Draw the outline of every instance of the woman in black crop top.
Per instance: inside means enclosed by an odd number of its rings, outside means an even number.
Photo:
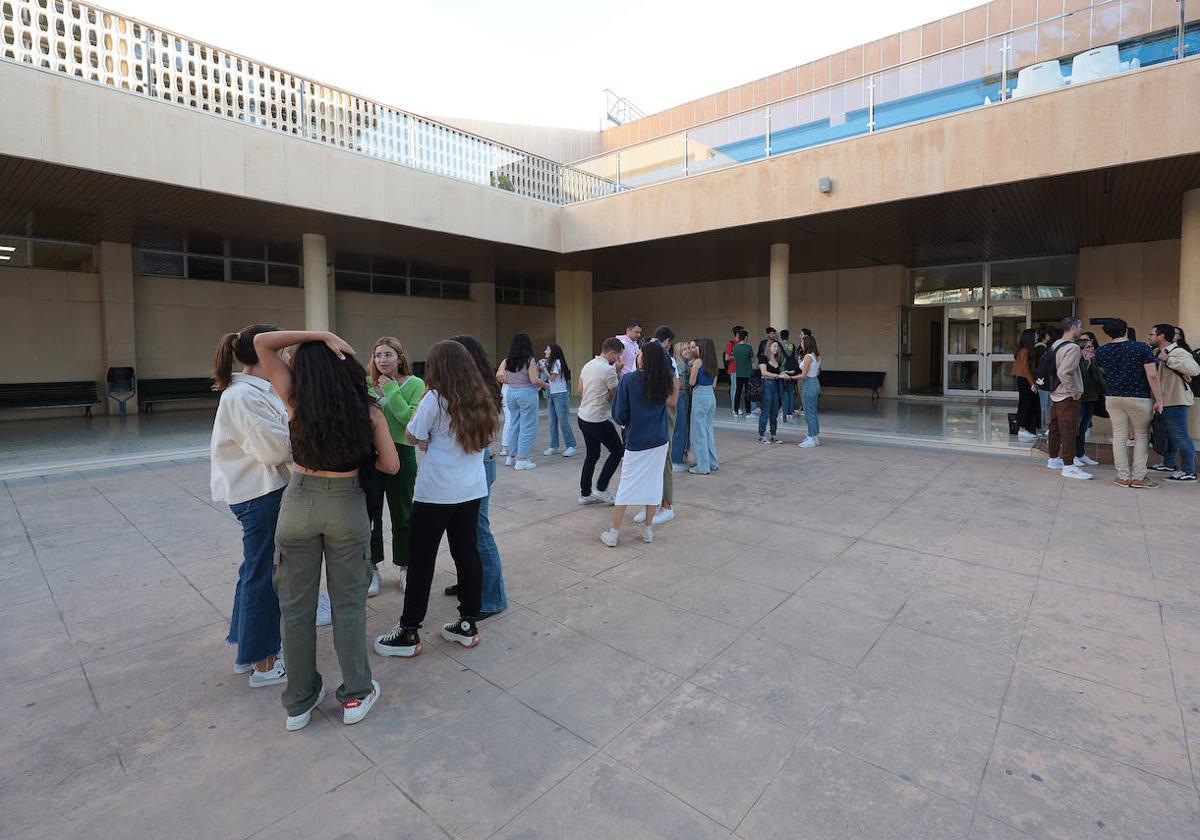
[[[277,560],[274,576],[284,628],[283,646],[288,682],[281,699],[287,711],[287,730],[303,729],[326,693],[316,666],[316,612],[323,560],[333,618],[334,640],[343,681],[336,692],[347,725],[361,721],[379,696],[380,686],[372,677],[366,645],[366,598],[373,571],[369,556],[370,524],[358,470],[372,461],[379,472],[396,474],[400,462],[383,414],[367,395],[366,372],[354,358],[351,346],[331,332],[277,331],[256,335],[253,344],[272,387],[287,406],[294,468],[282,500],[275,537]],[[278,356],[279,351],[296,344],[290,367]]]

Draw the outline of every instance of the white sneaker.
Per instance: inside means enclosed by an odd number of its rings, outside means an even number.
[[[648,544],[653,542],[654,538],[654,531],[653,527],[647,526],[643,526],[643,541]]]
[[[562,456],[565,457],[571,457],[576,455],[577,451],[575,447],[569,447],[563,451]]]
[[[520,460],[515,463],[514,468],[516,470],[529,470],[534,469],[538,466],[536,463],[530,460]]]
[[[406,566],[399,569],[399,587],[403,590],[407,590],[407,580],[408,570]]]
[[[372,578],[367,593],[368,597],[372,597],[379,594],[381,583],[381,575],[377,568],[372,571]]]
[[[1073,465],[1068,465],[1063,468],[1061,473],[1064,478],[1069,478],[1083,480],[1089,480],[1093,478],[1092,474],[1088,473]]]
[[[332,621],[331,608],[328,593],[319,591],[316,619],[316,626],[318,627],[331,625]]]
[[[497,455],[500,457],[507,457],[509,454],[508,448],[502,447]]]
[[[1085,455],[1081,457],[1076,457],[1073,461],[1073,465],[1077,467],[1090,466],[1094,466],[1100,463],[1097,461]]]
[[[610,494],[606,492],[597,490],[593,490],[590,498],[600,503],[607,505],[614,505],[614,497]]]
[[[557,450],[554,448],[547,448],[543,453],[544,456],[551,456],[555,454]]]
[[[1046,464],[1046,468],[1054,470],[1062,470],[1064,467],[1064,461],[1060,458],[1050,458]]]
[[[240,665],[235,663],[233,667],[233,674],[238,675],[244,675],[254,670],[254,664]]]
[[[254,688],[265,687],[282,684],[287,682],[286,670],[281,656],[277,656],[272,668],[265,671],[260,671],[253,669],[249,678],[249,687]]]
[[[506,456],[504,464],[510,467],[514,465],[514,458],[510,455]]]
[[[686,472],[688,468],[687,464],[682,464],[672,463],[672,473],[681,473]]]
[[[619,540],[619,529],[611,529],[611,528],[601,533],[600,538],[602,543],[609,547],[617,547]]]
[[[643,524],[646,519],[646,513],[644,508],[635,515],[633,520],[635,524]]]
[[[672,521],[675,517],[674,509],[660,509],[653,518],[652,525],[657,526]]]
[[[799,448],[814,448],[819,445],[816,438],[810,437],[806,437],[802,442],[798,444]]]
[[[761,408],[758,408],[754,409],[753,414],[755,416],[759,416],[761,413]]]
[[[285,726],[287,731],[297,731],[306,727],[310,721],[312,711],[323,702],[325,695],[325,689],[323,685],[312,705],[305,711],[297,715],[288,715],[286,721]]]
[[[347,701],[343,706],[343,724],[352,725],[362,720],[368,713],[380,696],[381,689],[378,681],[372,680],[373,691],[365,697],[358,700]]]
[[[1032,442],[1038,440],[1038,435],[1024,430],[1019,430],[1017,436],[1018,442]]]

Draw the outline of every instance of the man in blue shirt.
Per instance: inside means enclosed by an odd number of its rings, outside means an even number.
[[[1150,423],[1154,414],[1162,411],[1163,407],[1156,356],[1148,345],[1128,339],[1128,325],[1123,319],[1113,319],[1103,324],[1103,332],[1113,340],[1096,350],[1096,361],[1102,368],[1106,384],[1105,400],[1112,424],[1112,446],[1117,486],[1141,489],[1158,487],[1157,483],[1147,478]],[[1129,462],[1127,440],[1131,430],[1135,441],[1132,471]]]

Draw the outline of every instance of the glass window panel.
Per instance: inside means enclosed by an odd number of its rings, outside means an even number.
[[[335,288],[343,290],[352,291],[369,292],[371,289],[371,278],[368,273],[364,273],[349,271],[338,268],[335,272]]]
[[[234,257],[256,260],[261,260],[265,259],[265,244],[260,241],[236,240],[231,240],[230,245],[230,255]]]
[[[35,267],[71,271],[91,271],[95,269],[93,247],[87,244],[41,240],[30,240],[30,251],[29,264]]]
[[[408,282],[406,278],[387,275],[374,275],[372,278],[372,289],[375,293],[398,295],[404,295],[408,294]]]
[[[222,237],[208,234],[190,234],[187,239],[187,248],[189,253],[219,256],[224,255],[224,245]]]
[[[975,361],[950,361],[949,366],[949,376],[947,386],[948,390],[979,390],[979,363]]]
[[[191,279],[214,281],[224,281],[225,277],[224,266],[224,259],[189,255],[187,262],[187,276]]]
[[[443,279],[446,281],[451,281],[459,283],[469,283],[470,277],[470,271],[463,269],[447,268],[443,270]]]
[[[436,280],[440,279],[441,271],[439,267],[430,264],[413,262],[410,269],[410,276],[414,278],[429,279]]]
[[[412,280],[411,294],[414,296],[431,297],[441,297],[441,285],[440,280],[430,280],[418,278],[414,276]]]
[[[1077,260],[1074,255],[999,262],[991,264],[991,300],[1020,299],[1059,299],[1073,297],[1075,293]]]
[[[386,258],[377,257],[373,259],[372,269],[373,273],[403,277],[408,275],[408,268],[406,259]]]
[[[1014,392],[1017,390],[1016,381],[1012,371],[1013,366],[1013,362],[1009,361],[993,361],[991,364],[992,369],[991,376],[991,391],[997,391]]]
[[[369,256],[347,252],[338,251],[335,257],[335,267],[339,270],[356,271],[366,273],[370,271],[370,260]]]
[[[184,277],[184,256],[179,253],[168,253],[148,251],[142,251],[142,275]]]
[[[231,280],[235,282],[254,283],[264,283],[266,279],[266,264],[258,262],[248,262],[233,260],[230,265],[231,275]]]
[[[464,300],[470,298],[470,283],[446,280],[442,285],[442,297],[449,299]]]
[[[913,303],[917,305],[978,301],[983,299],[983,275],[984,267],[981,263],[973,265],[917,268],[910,272],[910,280],[913,296]]]
[[[268,284],[273,286],[296,287],[300,287],[300,270],[298,266],[291,265],[270,264],[268,272]]]

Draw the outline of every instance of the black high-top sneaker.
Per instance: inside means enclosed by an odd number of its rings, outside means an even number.
[[[419,634],[417,628],[403,628],[398,622],[389,633],[375,638],[374,649],[377,654],[384,656],[396,656],[410,658],[417,656],[421,651],[421,646]]]
[[[441,628],[441,636],[448,641],[455,642],[469,648],[479,643],[479,635],[474,619],[462,617],[457,620],[443,624]]]

